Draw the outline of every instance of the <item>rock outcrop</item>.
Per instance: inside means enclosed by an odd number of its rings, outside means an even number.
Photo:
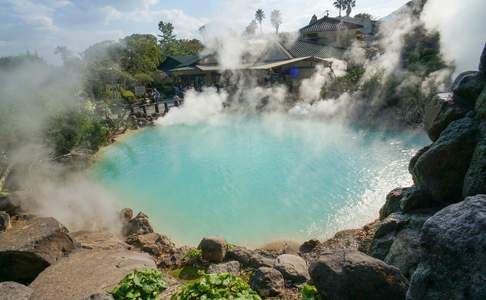
[[[34,280],[40,272],[63,257],[71,252],[75,247],[74,241],[70,237],[66,228],[53,218],[26,217],[15,222],[10,230],[0,233],[0,281],[14,281],[27,284]]]
[[[423,227],[421,241],[424,253],[416,270],[412,277],[410,288],[407,299],[411,300],[430,299],[486,299],[486,287],[485,283],[486,269],[486,195],[477,195],[466,199],[462,202],[448,206],[427,220]]]
[[[11,227],[10,215],[6,212],[4,211],[0,211],[0,232],[5,231]]]
[[[292,284],[302,284],[306,282],[310,279],[307,263],[302,257],[295,255],[288,254],[284,254],[277,257],[275,264],[275,268],[281,273],[286,281]]]
[[[81,299],[89,297],[96,294],[102,294],[113,289],[125,275],[136,269],[156,268],[154,261],[148,254],[122,249],[116,249],[104,250],[97,249],[93,250],[80,250],[62,259],[42,272],[30,286],[33,290],[32,299],[45,300],[64,300]]]
[[[32,289],[28,287],[18,283],[14,282],[0,282],[0,299],[5,300],[29,300],[32,293]]]
[[[404,299],[408,286],[408,282],[401,274],[398,268],[388,265],[384,262],[366,255],[356,250],[336,250],[324,254],[315,262],[310,267],[310,275],[320,294],[325,299],[333,300],[336,299],[342,300],[353,299],[375,299],[379,300],[398,299]]]
[[[208,267],[207,272],[207,273],[211,274],[215,274],[228,273],[238,276],[240,273],[240,263],[237,261],[229,261],[229,262],[217,264],[212,264]]]
[[[265,297],[275,297],[279,296],[282,292],[284,288],[284,279],[281,273],[277,270],[273,268],[265,267],[260,267],[255,271],[250,280],[250,284],[251,288],[255,290],[260,296]]]
[[[227,248],[226,242],[223,238],[215,237],[209,238],[203,238],[200,243],[198,247],[202,252],[202,259],[205,261],[215,263],[219,263],[223,262],[226,254]]]
[[[478,121],[474,118],[467,117],[455,121],[451,123],[434,144],[418,158],[412,170],[413,177],[416,187],[428,195],[435,201],[445,204],[457,202],[461,200],[465,175],[469,167],[474,150],[478,131]]]
[[[126,236],[137,235],[141,235],[151,233],[155,232],[154,231],[149,221],[148,216],[147,216],[141,212],[139,213],[138,213],[136,217],[130,220],[123,226],[122,233]],[[129,212],[125,212],[125,217],[129,217],[130,216]]]
[[[436,141],[439,137],[441,133],[445,130],[450,123],[454,121],[464,117],[466,114],[467,110],[458,105],[454,100],[452,93],[443,93],[436,96],[428,103],[427,103],[424,115],[424,126],[425,130],[429,137],[432,141]]]
[[[470,166],[465,176],[462,196],[464,197],[471,196],[479,194],[486,194],[486,122],[482,122],[480,126],[480,132],[478,142],[474,151],[471,161]]]

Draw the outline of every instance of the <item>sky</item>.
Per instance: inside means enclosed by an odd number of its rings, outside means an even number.
[[[294,32],[308,23],[313,14],[322,17],[328,9],[331,16],[338,14],[337,10],[332,6],[333,0],[318,1],[313,0],[186,0],[0,0],[0,56],[21,54],[28,51],[37,53],[51,63],[59,63],[59,58],[55,56],[54,49],[58,46],[66,46],[78,54],[94,43],[109,40],[116,40],[133,33],[146,33],[157,34],[159,20],[173,22],[178,37],[188,38],[197,37],[197,30],[203,25],[213,22],[228,24],[238,30],[242,30],[254,17],[255,9],[262,8],[268,17],[273,9],[279,9],[283,17],[281,31]],[[409,0],[358,0],[357,5],[352,14],[363,12],[369,13],[378,18],[384,17],[405,4]],[[268,31],[273,30],[268,19],[264,23],[264,30]]]

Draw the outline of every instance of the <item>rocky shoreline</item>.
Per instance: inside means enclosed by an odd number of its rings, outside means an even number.
[[[3,299],[113,299],[109,293],[125,275],[136,269],[159,268],[170,287],[161,294],[160,299],[169,299],[189,280],[194,280],[201,271],[208,273],[228,273],[243,277],[262,298],[285,299],[302,299],[300,291],[305,284],[314,284],[322,299],[486,299],[486,46],[481,57],[479,71],[462,73],[456,80],[451,93],[438,95],[426,108],[425,129],[433,143],[418,152],[408,166],[414,180],[414,187],[399,188],[389,193],[376,221],[359,229],[342,231],[327,241],[310,240],[297,247],[273,247],[269,249],[250,249],[227,243],[222,237],[204,237],[197,248],[178,247],[167,237],[154,231],[147,216],[141,212],[135,216],[130,208],[120,211],[120,220],[123,225],[121,234],[105,232],[70,232],[55,219],[33,216],[22,212],[12,196],[0,196],[0,294]]]

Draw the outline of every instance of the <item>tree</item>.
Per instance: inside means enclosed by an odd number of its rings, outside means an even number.
[[[142,73],[148,74],[156,70],[161,61],[162,54],[161,49],[157,43],[157,39],[155,36],[148,34],[133,34],[123,39],[121,43],[124,47],[122,51],[121,60],[121,67],[132,75]]]
[[[346,4],[347,0],[335,0],[333,4],[338,10],[339,8],[339,17],[343,16],[342,15],[342,10],[346,9],[347,5]]]
[[[252,36],[255,35],[256,31],[258,26],[256,21],[254,20],[252,20],[248,26],[246,28],[244,32],[244,34],[248,36]]]
[[[159,29],[161,32],[159,41],[162,52],[161,56],[163,61],[169,56],[177,56],[194,55],[199,53],[204,47],[200,41],[196,39],[177,39],[173,33],[174,27],[171,23],[167,22],[159,21]],[[204,32],[206,30],[204,26],[200,28],[200,32]]]
[[[160,38],[160,43],[161,45],[168,44],[174,41],[176,37],[173,33],[174,29],[174,27],[171,23],[167,22],[167,23],[160,21],[158,27],[159,25],[159,31],[162,33],[158,35]]]
[[[345,4],[347,8],[346,11],[346,16],[349,17],[352,11],[352,7],[353,9],[356,5],[356,0],[345,0]]]
[[[255,14],[255,18],[258,22],[260,25],[260,30],[262,33],[262,23],[265,18],[265,15],[263,10],[262,9],[258,9]]]
[[[279,28],[282,23],[282,18],[281,14],[279,10],[273,10],[271,13],[271,22],[273,26],[274,26],[276,30],[276,34],[280,33],[279,32]]]
[[[354,16],[355,19],[366,20],[372,20],[373,18],[371,14],[365,13],[359,13]]]

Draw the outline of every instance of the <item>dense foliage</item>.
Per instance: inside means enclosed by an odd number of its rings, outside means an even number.
[[[115,300],[153,300],[157,299],[161,292],[167,289],[167,284],[162,278],[161,271],[150,269],[139,271],[135,271],[127,275],[111,293]]]
[[[256,292],[251,289],[248,284],[238,277],[227,273],[221,274],[209,274],[195,282],[189,284],[180,292],[172,297],[172,300],[185,300],[208,299],[230,299],[253,300],[259,300],[261,299]]]

